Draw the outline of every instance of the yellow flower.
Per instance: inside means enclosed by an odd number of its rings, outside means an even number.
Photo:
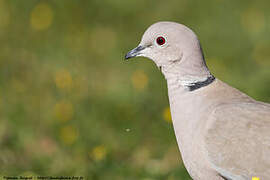
[[[147,87],[148,82],[148,78],[146,74],[142,71],[140,70],[138,70],[133,73],[131,78],[133,86],[136,90],[141,90],[145,89],[146,85]]]
[[[260,180],[259,177],[252,177],[252,180]]]
[[[100,145],[95,147],[92,149],[93,150],[89,152],[89,156],[94,159],[94,160],[99,161],[103,160],[106,156],[107,155],[107,151],[105,147],[106,146]]]
[[[63,122],[67,121],[71,119],[72,119],[74,113],[73,106],[71,103],[71,102],[66,101],[62,101],[56,104],[55,105],[54,109],[54,113],[57,119]]]
[[[72,126],[70,125],[63,127],[60,129],[60,138],[65,144],[70,145],[72,144],[77,140],[78,134],[77,130]]]
[[[43,2],[44,3],[40,3],[32,10],[31,14],[30,23],[32,28],[36,30],[44,30],[50,27],[52,23],[53,17],[53,12],[51,8],[48,4]]]
[[[163,117],[166,122],[171,123],[172,122],[170,108],[168,107],[164,109],[163,112]]]
[[[55,80],[56,86],[60,89],[70,90],[72,88],[73,84],[72,76],[71,76],[70,72],[67,72],[69,71],[63,69],[63,70],[58,71],[55,76]]]

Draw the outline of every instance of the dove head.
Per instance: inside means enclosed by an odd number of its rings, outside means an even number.
[[[208,74],[208,70],[205,64],[203,55],[198,38],[193,31],[184,25],[172,22],[157,22],[149,27],[145,32],[142,37],[141,41],[138,46],[126,54],[125,58],[127,59],[135,57],[140,56],[146,57],[154,61],[156,65],[166,71],[166,70],[175,72],[176,71],[181,72],[188,75],[194,75],[199,76],[206,73],[204,71]]]

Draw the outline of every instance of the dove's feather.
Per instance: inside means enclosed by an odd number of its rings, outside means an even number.
[[[243,179],[251,179],[253,175],[259,177],[262,179],[270,179],[270,105],[256,101],[250,102],[240,102],[228,103],[222,104],[216,107],[210,115],[207,124],[207,132],[205,136],[205,147],[210,161],[214,168],[215,168],[225,177],[231,178],[241,176],[246,178]]]

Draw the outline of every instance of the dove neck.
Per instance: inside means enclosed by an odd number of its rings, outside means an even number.
[[[167,81],[168,87],[169,90],[173,90],[181,88],[184,89],[189,89],[189,87],[199,84],[203,85],[201,87],[205,86],[209,84],[215,79],[213,75],[211,74],[206,65],[202,52],[197,53],[199,54],[194,53],[186,56],[183,56],[180,60],[176,61],[172,61],[172,62],[162,66],[162,72],[164,75]]]

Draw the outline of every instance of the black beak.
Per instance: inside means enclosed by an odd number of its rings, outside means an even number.
[[[127,59],[135,57],[139,55],[141,50],[145,49],[145,47],[141,46],[139,46],[133,49],[125,55],[125,59],[127,60]]]

